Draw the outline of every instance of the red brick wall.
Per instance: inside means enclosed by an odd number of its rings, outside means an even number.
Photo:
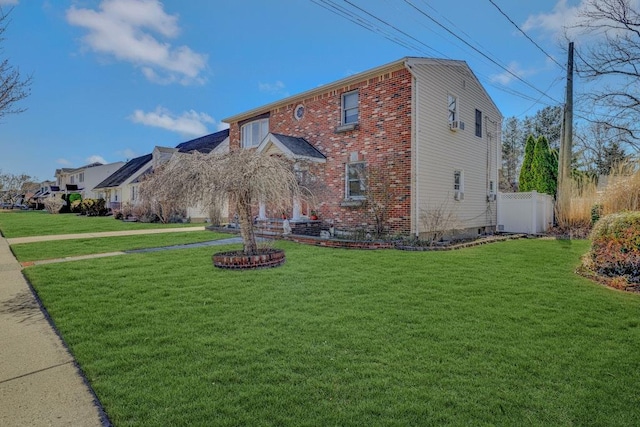
[[[404,67],[396,71],[380,75],[349,86],[323,93],[282,106],[270,111],[269,128],[270,132],[305,138],[327,157],[327,162],[320,169],[320,178],[325,182],[324,190],[319,196],[321,204],[316,209],[323,220],[333,220],[336,228],[372,227],[376,223],[367,207],[341,207],[345,197],[345,165],[349,160],[352,152],[357,152],[360,159],[365,161],[368,167],[384,168],[391,194],[386,225],[391,233],[410,234],[411,190],[411,91],[412,77]],[[338,133],[336,129],[341,123],[341,93],[359,89],[359,124],[356,130]],[[240,147],[240,132],[238,123],[230,123],[230,148]],[[296,120],[292,113],[298,104],[304,105],[305,112],[302,120]]]

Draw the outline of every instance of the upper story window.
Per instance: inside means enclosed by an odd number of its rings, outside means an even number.
[[[84,172],[80,173],[79,173],[78,177],[78,181],[81,183],[84,182]]]
[[[365,166],[366,166],[365,162],[354,162],[346,164],[346,199],[361,199],[365,198],[366,194]]]
[[[359,91],[352,91],[342,95],[342,124],[345,125],[350,124],[354,124],[358,123],[359,119]]]
[[[255,120],[245,124],[241,128],[241,144],[243,148],[248,148],[257,147],[264,138],[265,138],[269,131],[269,118]]]
[[[458,108],[457,97],[453,95],[449,94],[448,97],[448,119],[449,123],[451,123],[458,120]]]
[[[74,184],[75,182],[75,177],[76,176],[72,175],[70,177],[70,184]]]
[[[478,137],[482,137],[482,113],[481,111],[476,109],[475,112],[475,135]]]

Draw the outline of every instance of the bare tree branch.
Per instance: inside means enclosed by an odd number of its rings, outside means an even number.
[[[23,79],[18,68],[16,68],[10,64],[8,59],[0,59],[0,118],[8,114],[17,114],[25,111],[26,108],[18,106],[18,102],[24,99],[30,95],[30,88],[32,81],[32,75]],[[5,13],[0,7],[0,43],[4,40],[3,35],[9,22],[8,18],[12,9]]]

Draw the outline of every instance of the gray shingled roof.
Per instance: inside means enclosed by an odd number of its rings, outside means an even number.
[[[196,151],[207,154],[213,150],[229,136],[229,128],[221,131],[201,137],[182,143],[176,146],[179,152],[186,153]]]
[[[296,137],[280,134],[272,133],[272,134],[295,155],[321,159],[326,159],[326,157],[312,145],[308,141],[301,137]]]
[[[116,187],[120,185],[135,173],[147,163],[152,160],[152,154],[148,154],[130,160],[121,167],[115,172],[104,180],[94,188],[103,188]]]

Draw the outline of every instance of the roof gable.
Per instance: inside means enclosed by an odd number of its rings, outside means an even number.
[[[182,143],[176,146],[179,152],[186,153],[197,151],[205,154],[212,151],[222,143],[225,139],[229,137],[229,128],[221,131],[201,137]]]
[[[256,150],[259,152],[264,152],[268,151],[270,147],[274,146],[286,156],[290,158],[308,160],[313,162],[322,163],[326,162],[326,157],[304,138],[300,137],[295,137],[281,134],[269,133],[263,140]]]
[[[97,185],[94,189],[116,187],[120,185],[132,176],[146,164],[152,160],[152,153],[132,159],[126,163],[115,172]]]

